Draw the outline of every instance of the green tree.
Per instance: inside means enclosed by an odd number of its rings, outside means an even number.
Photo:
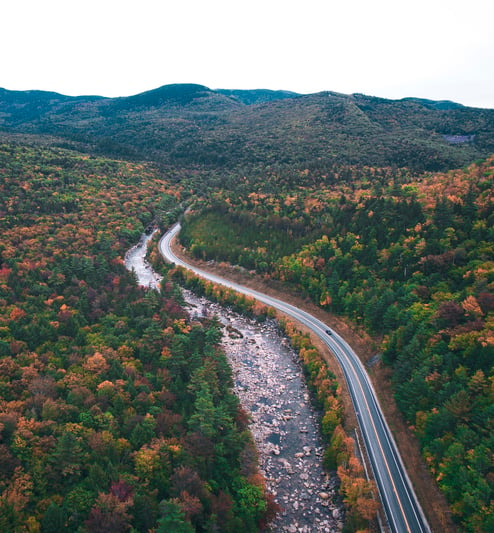
[[[246,531],[253,533],[258,530],[259,523],[267,509],[267,506],[263,489],[259,486],[250,484],[245,478],[241,477],[236,480],[234,487],[236,496],[234,506],[236,515],[241,517]]]
[[[161,515],[158,521],[158,527],[156,531],[158,533],[194,533],[194,529],[191,523],[185,520],[185,514],[175,500],[166,500],[161,503]]]
[[[41,533],[62,533],[68,531],[67,526],[67,516],[63,508],[56,504],[57,503],[52,502],[47,509],[41,521]]]

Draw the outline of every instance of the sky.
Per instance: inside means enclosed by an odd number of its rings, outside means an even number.
[[[305,94],[323,91],[334,91],[347,94],[358,93],[393,99],[413,97],[455,101],[468,106],[494,108],[494,0],[338,0],[2,0],[0,7],[0,87],[11,90],[47,90],[69,95],[128,96],[173,83],[198,83],[213,89],[283,89]]]

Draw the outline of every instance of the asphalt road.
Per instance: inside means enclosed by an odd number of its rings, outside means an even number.
[[[366,371],[356,354],[344,339],[324,323],[308,313],[280,300],[250,289],[185,263],[172,252],[170,244],[173,238],[180,230],[180,225],[176,224],[162,238],[159,245],[160,251],[165,260],[193,271],[197,274],[216,283],[224,285],[244,294],[252,296],[260,301],[289,315],[309,328],[320,337],[333,353],[341,365],[348,384],[360,428],[388,522],[389,529],[396,533],[412,533],[431,532],[406,472],[393,437],[385,420],[374,390]]]

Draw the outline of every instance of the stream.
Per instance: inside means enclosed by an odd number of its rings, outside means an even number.
[[[273,320],[269,320],[261,324],[183,289],[183,295],[192,317],[217,317],[223,326],[223,338],[222,345],[233,372],[234,391],[250,418],[250,428],[258,450],[260,471],[265,476],[267,487],[282,510],[270,525],[269,532],[308,533],[335,533],[341,531],[343,526],[343,511],[336,489],[337,479],[327,475],[322,468],[322,456],[323,452],[318,425],[319,414],[313,408],[298,357]],[[134,270],[139,284],[158,290],[161,279],[145,259],[147,244],[153,235],[143,235],[138,244],[129,250],[125,256],[126,269]]]

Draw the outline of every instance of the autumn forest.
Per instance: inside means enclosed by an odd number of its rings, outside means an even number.
[[[182,223],[180,242],[192,259],[236,265],[242,272],[307,299],[321,309],[363,331],[372,339],[373,351],[387,375],[400,416],[415,437],[424,466],[447,503],[453,526],[463,533],[487,533],[494,528],[494,112],[417,100],[383,101],[365,96],[219,93],[199,86],[172,86],[126,99],[73,99],[52,94],[0,94],[0,530],[8,532],[260,532],[278,510],[260,472],[246,414],[233,392],[232,373],[221,347],[221,330],[214,318],[193,320],[184,310],[180,284],[264,320],[270,311],[163,264],[153,239],[148,258],[164,277],[160,292],[141,288],[122,262],[125,254],[151,226],[164,231],[179,218]],[[321,418],[325,468],[338,472],[347,513],[346,531],[372,530],[376,513],[375,490],[364,478],[347,431],[338,382],[307,338],[290,322],[280,324],[298,351]]]

